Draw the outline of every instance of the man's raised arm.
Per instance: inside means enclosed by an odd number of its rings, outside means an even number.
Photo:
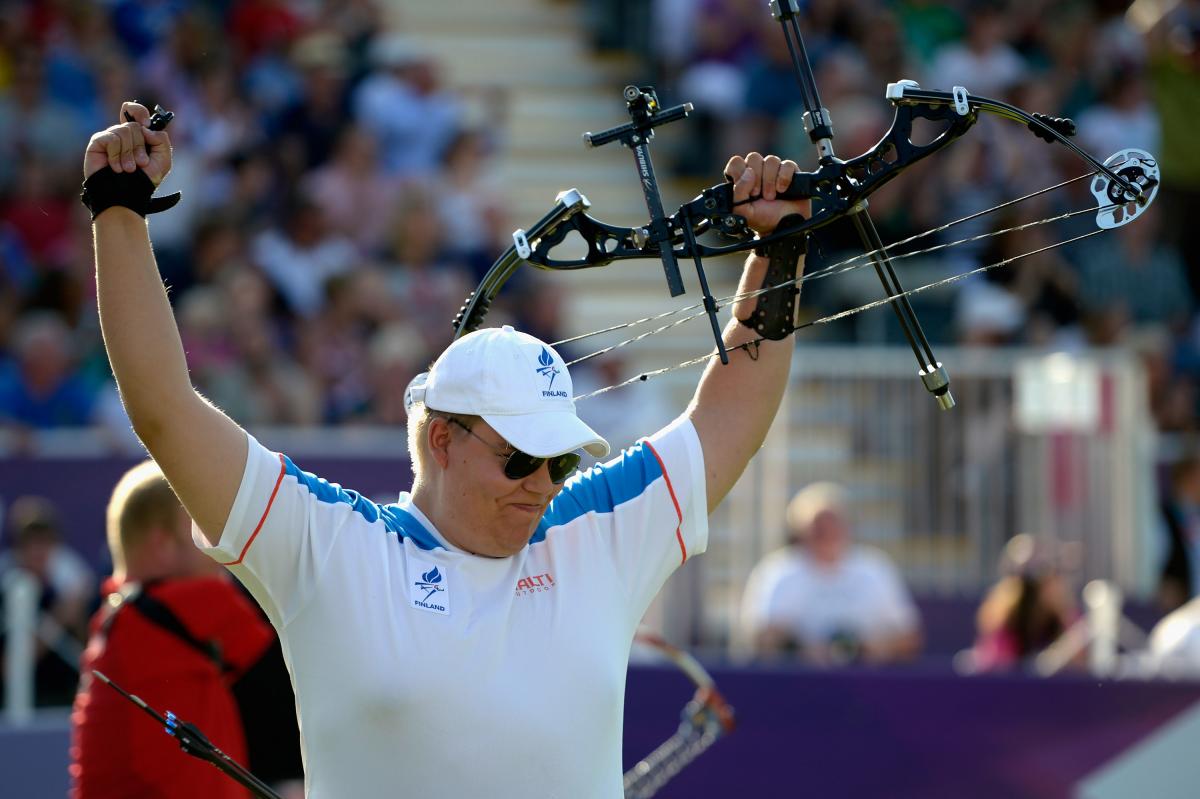
[[[756,297],[739,301],[733,308],[734,320],[725,327],[724,340],[730,351],[730,363],[722,366],[715,358],[708,363],[688,411],[702,444],[706,471],[708,512],[712,512],[738,480],[752,456],[760,449],[779,407],[787,383],[794,346],[790,336],[780,341],[765,340],[748,352],[731,348],[758,338],[757,332],[735,320],[749,318],[757,303]],[[809,201],[777,201],[776,193],[786,190],[798,168],[795,163],[755,153],[730,159],[724,173],[735,181],[734,201],[743,201],[754,195],[761,199],[739,206],[738,211],[760,235],[771,232],[784,216],[810,213]],[[738,290],[739,294],[761,287],[769,258],[752,255],[747,260]]]
[[[238,490],[247,455],[247,436],[235,423],[199,396],[192,387],[182,344],[150,244],[146,220],[130,208],[116,205],[100,212],[93,221],[99,312],[104,342],[124,406],[138,435],[209,542],[217,543]],[[84,180],[108,166],[118,177],[142,170],[156,186],[171,168],[171,148],[166,132],[148,129],[149,111],[137,103],[124,103],[120,113],[133,119],[93,135],[84,157]],[[113,182],[108,197],[123,196],[126,186]]]

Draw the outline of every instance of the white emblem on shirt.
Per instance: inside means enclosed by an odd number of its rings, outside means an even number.
[[[441,568],[436,565],[409,560],[410,572],[417,575],[410,585],[410,603],[415,608],[444,615],[449,615],[450,605],[447,575]]]

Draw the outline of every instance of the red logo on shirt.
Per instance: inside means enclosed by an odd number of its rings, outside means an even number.
[[[528,595],[533,593],[547,591],[554,587],[555,582],[551,574],[547,573],[543,573],[538,575],[520,578],[516,585],[516,596]]]

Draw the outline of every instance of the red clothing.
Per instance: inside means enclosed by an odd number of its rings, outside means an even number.
[[[182,752],[175,738],[165,733],[145,712],[90,675],[93,667],[164,715],[168,710],[199,728],[213,744],[242,765],[246,765],[246,745],[239,713],[230,689],[233,680],[261,657],[273,639],[273,632],[233,584],[224,578],[208,577],[163,581],[147,587],[150,596],[169,607],[194,637],[203,641],[216,640],[229,671],[223,674],[212,660],[142,614],[136,607],[122,606],[105,636],[102,629],[108,614],[103,606],[91,621],[91,636],[81,662],[81,683],[72,714],[71,799],[246,799],[248,792],[213,766]],[[110,592],[115,586],[108,580],[104,590]]]

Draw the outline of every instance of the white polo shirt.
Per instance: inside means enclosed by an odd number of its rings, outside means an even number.
[[[706,491],[701,446],[691,421],[681,420],[602,465],[571,478],[550,505],[527,548],[502,560],[474,556],[449,545],[404,494],[397,504],[383,506],[298,469],[287,457],[267,450],[251,437],[248,462],[219,546],[210,548],[196,531],[197,545],[230,568],[255,596],[279,632],[295,690],[309,799],[396,797],[617,799],[622,796],[621,751],[624,691],[628,657],[637,624],[670,573],[707,545]]]

